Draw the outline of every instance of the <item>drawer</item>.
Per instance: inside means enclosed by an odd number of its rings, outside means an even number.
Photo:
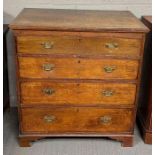
[[[98,59],[70,58],[57,58],[37,57],[18,57],[19,63],[19,69],[20,77],[25,78],[61,78],[74,79],[74,78],[81,79],[136,79],[137,77],[139,62],[135,60],[126,60],[106,59]]]
[[[129,132],[131,132],[132,126],[133,115],[133,111],[129,109],[111,109],[93,108],[89,107],[85,108],[79,108],[75,107],[63,108],[62,107],[56,108],[52,107],[54,108],[27,108],[21,109],[21,129],[23,133],[62,133],[69,132],[73,133],[84,132],[91,132],[98,133],[96,132],[107,133]]]
[[[41,104],[46,105],[44,104],[59,105],[102,105],[100,104],[108,105],[110,104],[119,106],[122,105],[133,105],[135,100],[136,86],[135,84],[115,83],[109,83],[97,82],[99,83],[93,82],[94,83],[88,82],[78,82],[80,83],[75,82],[61,81],[57,80],[59,81],[44,81],[38,82],[40,81],[32,82],[22,82],[20,86],[21,86],[21,103],[25,105],[30,105],[32,104],[37,105]]]
[[[59,35],[41,36],[18,36],[17,39],[17,52],[21,53],[34,54],[62,54],[73,55],[71,54],[78,55],[97,55],[97,56],[101,55],[132,56],[139,56],[140,54],[141,40],[136,38],[124,38],[125,34],[123,35],[118,35],[108,34],[105,36],[100,35],[99,33],[95,36],[91,34],[82,35],[78,35],[78,32],[74,35],[65,35],[60,33]]]

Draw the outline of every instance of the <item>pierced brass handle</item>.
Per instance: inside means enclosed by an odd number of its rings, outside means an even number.
[[[105,125],[111,123],[112,119],[112,117],[110,116],[104,116],[100,117],[100,123]]]
[[[43,119],[44,119],[45,122],[49,123],[53,123],[56,119],[57,118],[53,115],[49,116],[51,115],[45,115]]]
[[[110,97],[114,95],[114,91],[110,90],[105,90],[101,93],[105,96],[108,97]]]
[[[53,64],[43,64],[43,70],[48,71],[50,71],[54,69],[55,65]]]
[[[104,70],[106,73],[110,73],[114,71],[115,69],[116,71],[116,66],[106,66],[105,65]]]
[[[106,42],[105,47],[111,49],[118,48],[118,43],[107,43]]]
[[[48,95],[51,95],[55,93],[55,90],[50,88],[45,88],[41,91],[44,91],[42,92]]]
[[[45,42],[41,43],[41,46],[42,44],[45,49],[49,49],[53,48],[54,44],[54,42]]]

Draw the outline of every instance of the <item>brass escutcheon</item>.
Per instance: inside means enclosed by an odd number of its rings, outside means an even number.
[[[41,91],[44,91],[42,92],[48,95],[51,95],[55,93],[55,90],[51,88],[45,88]]]
[[[104,96],[109,97],[114,95],[114,91],[110,90],[104,90],[102,93]]]
[[[49,116],[51,115],[45,115],[44,117],[44,121],[48,123],[53,123],[55,120],[57,118],[53,115]]]
[[[53,64],[43,64],[43,70],[48,71],[50,71],[54,69],[55,65]]]
[[[112,119],[111,116],[104,116],[100,117],[100,123],[103,124],[109,124],[110,123]]]
[[[54,42],[45,42],[41,43],[41,46],[42,44],[45,49],[49,49],[53,48],[54,44]]]
[[[107,43],[106,42],[105,47],[111,49],[118,48],[118,43]]]
[[[116,66],[106,66],[105,65],[104,70],[106,73],[110,73],[114,71],[115,69],[116,71]]]

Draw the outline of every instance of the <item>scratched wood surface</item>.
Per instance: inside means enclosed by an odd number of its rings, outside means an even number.
[[[92,59],[68,58],[50,58],[47,56],[45,57],[20,57],[18,58],[19,64],[19,74],[21,78],[39,78],[37,79],[45,78],[50,79],[54,78],[63,79],[116,79],[131,79],[129,80],[134,79],[133,80],[137,79],[139,63],[137,60],[126,60],[106,59],[98,59],[90,58]],[[49,66],[49,70],[48,71],[46,70],[48,66]],[[107,70],[110,69],[110,71]]]
[[[121,39],[121,33],[119,37],[119,34],[115,36],[111,34],[104,35],[100,34],[90,33],[88,34],[83,32],[83,34],[76,33],[72,33],[72,36],[69,32],[64,34],[64,36],[62,32],[60,37],[58,33],[53,33],[51,32],[50,36],[37,36],[39,37],[29,35],[27,36],[18,36],[17,39],[17,51],[18,53],[41,54],[63,54],[67,55],[72,54],[77,55],[75,54],[82,55],[112,55],[119,56],[123,55],[128,56],[139,56],[140,54],[141,41],[140,39],[132,38],[128,38],[127,35],[125,39],[123,35]],[[50,49],[45,47],[45,43],[51,44],[51,45]],[[109,47],[110,45],[109,44],[114,47]]]
[[[11,108],[10,110],[5,112],[4,115],[4,121],[3,130],[4,138],[3,142],[4,144],[3,151],[4,155],[51,155],[51,151],[54,155],[85,155],[113,155],[111,154],[118,155],[134,155],[136,152],[136,155],[151,155],[152,153],[152,145],[145,145],[141,137],[137,128],[136,126],[135,131],[134,143],[135,147],[125,149],[121,149],[120,147],[120,143],[106,138],[61,138],[50,138],[39,140],[31,145],[34,147],[27,148],[23,148],[19,147],[17,136],[18,134],[18,116],[17,109],[15,108]]]
[[[113,133],[122,132],[130,132],[131,128],[133,111],[129,109],[109,109],[95,108],[97,107],[91,108],[70,108],[66,107],[68,108],[51,108],[53,109],[46,108],[40,109],[42,108],[25,108],[21,110],[22,116],[21,124],[22,132],[25,133],[31,133],[36,132],[44,133],[44,134],[52,132],[53,133],[59,133],[71,132],[72,134],[78,132],[96,132],[94,133],[101,132]],[[105,116],[110,117],[109,121],[105,123],[101,122],[100,118]],[[51,116],[55,117],[53,121],[49,122],[48,123],[45,117],[53,117]],[[120,124],[119,126],[117,125]]]
[[[40,104],[44,104],[65,105],[88,105],[103,104],[108,105],[112,104],[117,105],[119,106],[124,104],[127,105],[133,105],[135,100],[136,86],[135,84],[107,83],[88,83],[90,82],[82,83],[70,83],[69,81],[64,83],[59,81],[55,82],[43,81],[45,82],[39,82],[33,81],[35,82],[22,82],[21,85],[21,103],[29,105],[30,104],[35,104],[36,106]],[[49,94],[43,91],[46,89],[49,89],[55,92]],[[108,93],[111,93],[109,97]]]
[[[27,8],[22,11],[22,13],[11,23],[10,27],[13,29],[33,29],[38,30],[36,29],[43,30],[58,30],[81,31],[122,31],[120,32],[127,31],[133,31],[144,32],[149,30],[131,13],[127,11],[100,11],[92,10],[94,11],[78,10],[68,10],[36,9],[38,8],[34,9]]]
[[[47,136],[51,136],[56,131],[61,131],[62,135],[67,130],[73,132],[80,131],[87,135],[89,131],[103,132],[100,136],[106,136],[115,140],[122,142],[122,146],[132,146],[133,136],[133,129],[136,113],[136,107],[138,95],[142,60],[145,35],[148,30],[137,18],[127,11],[84,11],[62,10],[38,9],[24,9],[22,13],[16,18],[10,26],[13,30],[16,42],[17,78],[19,110],[20,131],[29,131],[29,134],[21,134],[19,138],[19,142],[21,146],[29,146],[30,142]],[[55,114],[59,119],[60,114],[64,118],[52,126],[47,126],[42,122],[42,118],[45,114],[50,115]],[[112,117],[112,124],[105,128],[95,125],[98,119],[93,120],[92,117],[96,118],[101,117],[101,113]],[[52,71],[43,73],[41,72],[47,70],[43,67],[44,63],[54,63]],[[113,69],[108,73],[103,73],[103,69],[105,65]],[[32,131],[45,133],[39,136]],[[112,132],[112,134],[107,135],[106,132]],[[48,116],[45,120],[54,117]],[[81,124],[77,127],[76,121]],[[103,121],[110,121],[107,118]],[[51,134],[46,135],[49,131]],[[65,128],[60,127],[65,126]],[[53,136],[58,136],[54,134]]]

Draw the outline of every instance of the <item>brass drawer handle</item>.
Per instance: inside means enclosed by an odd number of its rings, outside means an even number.
[[[53,123],[56,119],[57,118],[53,115],[49,116],[51,115],[45,115],[44,117],[44,121],[48,123]]]
[[[116,71],[116,66],[106,66],[105,65],[104,70],[106,73],[112,73],[115,69]]]
[[[106,43],[105,46],[106,48],[113,49],[118,48],[118,43]]]
[[[54,69],[55,65],[53,64],[43,64],[43,70],[48,71],[50,71]]]
[[[55,93],[55,90],[50,88],[45,88],[41,91],[44,91],[42,92],[48,95],[51,95]]]
[[[110,116],[104,116],[100,117],[100,123],[104,125],[111,123],[112,119],[112,117]]]
[[[105,96],[108,97],[110,97],[114,95],[114,91],[110,90],[105,90],[101,93]]]
[[[47,49],[52,49],[54,45],[54,42],[44,42],[40,44],[43,45],[44,48]]]

